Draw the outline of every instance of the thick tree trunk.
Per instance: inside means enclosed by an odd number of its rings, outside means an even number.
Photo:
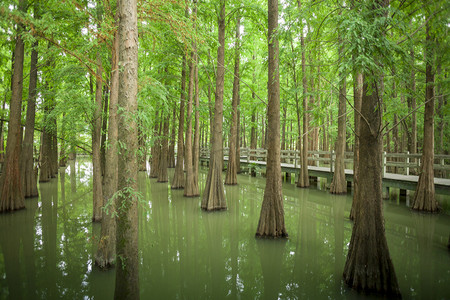
[[[330,193],[335,194],[343,194],[347,193],[347,185],[345,177],[345,156],[346,134],[346,79],[344,74],[340,73],[339,99],[338,118],[338,136],[335,145],[335,149],[336,157],[333,178],[330,187]],[[341,60],[344,51],[343,46],[343,41],[340,39],[339,55]]]
[[[102,112],[102,77],[103,69],[100,54],[100,52],[97,52],[97,60],[96,81],[95,104],[94,116],[92,122],[93,126],[92,137],[92,153],[93,175],[93,216],[92,218],[93,222],[100,222],[102,215],[101,208],[103,203],[102,186],[101,154],[101,142]]]
[[[21,36],[24,27],[19,23],[18,27],[15,45],[13,74],[12,81],[12,93],[10,105],[10,121],[8,124],[8,132],[5,162],[0,178],[0,212],[11,211],[25,208],[24,198],[20,168],[19,166],[22,140],[21,125],[21,108],[22,100],[23,78],[24,48],[24,43]],[[26,0],[19,0],[19,11],[26,11]]]
[[[168,152],[169,144],[168,146],[169,124],[169,118],[170,118],[168,113],[167,112],[164,120],[163,131],[163,137],[161,140],[161,152],[159,158],[159,169],[157,182],[163,183],[168,182]]]
[[[137,187],[138,165],[136,154],[138,140],[135,116],[137,112],[138,70],[138,39],[137,16],[137,0],[120,1],[119,12],[119,63],[120,67],[119,82],[119,96],[118,100],[119,106],[123,111],[119,116],[118,142],[127,149],[120,149],[119,164],[118,190],[123,192],[117,199],[116,205],[118,209],[116,245],[116,256],[118,257],[116,270],[115,291],[114,299],[139,299],[139,265],[138,242],[138,210]]]
[[[426,65],[426,93],[425,104],[424,127],[424,134],[423,150],[419,178],[412,206],[412,209],[419,211],[434,212],[439,212],[438,202],[435,199],[434,174],[434,111],[435,101],[434,78],[434,72],[432,64],[434,57],[431,43],[433,42],[430,32],[429,24],[427,22],[426,29],[426,35],[425,55]]]
[[[95,258],[95,264],[102,268],[108,268],[114,265],[116,256],[116,221],[113,213],[115,209],[114,201],[112,197],[117,190],[118,180],[118,152],[117,141],[118,135],[117,110],[119,87],[119,82],[118,55],[119,45],[118,30],[114,35],[111,66],[112,65],[109,113],[108,139],[109,145],[106,152],[105,162],[105,170],[103,192],[103,206],[107,209],[102,211],[101,235],[99,241],[98,249]],[[116,23],[118,23],[118,14],[115,15]]]
[[[359,185],[357,191],[357,199],[355,213],[355,220],[344,270],[344,281],[352,288],[365,293],[375,293],[390,296],[399,296],[400,294],[394,267],[390,258],[385,232],[382,205],[382,135],[379,131],[382,120],[382,99],[378,99],[377,83],[373,81],[370,88],[374,91],[369,92],[369,83],[365,80],[363,90],[363,95],[361,112],[364,117],[365,121],[361,122],[360,133],[360,148],[359,169],[365,171],[359,173]]]
[[[35,197],[39,195],[37,187],[37,179],[35,175],[33,150],[34,140],[35,113],[36,107],[36,98],[37,76],[37,71],[38,53],[37,51],[38,45],[37,41],[33,44],[33,48],[31,53],[30,70],[30,78],[29,85],[27,109],[25,129],[25,136],[22,147],[21,168],[21,174],[23,182],[23,191],[25,197]]]
[[[223,101],[225,69],[224,67],[225,51],[225,0],[220,0],[220,9],[218,23],[218,39],[219,43],[217,59],[217,65],[216,88],[214,114],[214,125],[212,139],[212,145],[210,157],[210,164],[205,189],[203,194],[201,206],[203,210],[211,211],[216,210],[223,210],[227,208],[222,178],[223,152],[222,140],[223,116]]]
[[[349,218],[354,221],[355,216],[358,191],[359,181],[359,164],[360,132],[360,123],[361,119],[360,115],[362,102],[363,82],[363,77],[362,73],[358,72],[355,76],[353,88],[354,94],[354,128],[355,134],[354,155],[353,172],[354,170],[353,183],[353,198],[352,205]]]
[[[184,177],[184,129],[185,101],[186,77],[186,57],[183,53],[183,58],[181,80],[181,85],[180,108],[179,127],[178,131],[177,148],[177,156],[175,169],[174,174],[171,185],[171,189],[184,189],[185,178]]]
[[[239,49],[240,45],[239,41],[240,37],[240,17],[238,12],[236,19],[235,47],[235,54],[234,77],[233,85],[232,104],[232,116],[230,134],[229,152],[227,170],[225,180],[226,185],[237,185],[237,166],[236,145],[240,146],[237,140],[237,130],[238,132],[237,123],[237,104],[239,96],[239,75],[240,55],[240,51]]]
[[[268,138],[267,175],[263,201],[261,209],[260,217],[256,233],[256,237],[284,238],[288,237],[284,220],[284,211],[282,191],[280,154],[280,109],[279,64],[279,51],[277,31],[278,29],[278,0],[268,0],[268,79]]]

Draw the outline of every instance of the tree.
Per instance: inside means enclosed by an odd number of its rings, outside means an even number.
[[[232,106],[232,116],[230,133],[229,142],[229,150],[227,170],[225,180],[225,184],[229,185],[233,185],[237,184],[237,160],[239,160],[239,157],[237,157],[237,151],[236,147],[238,147],[239,143],[237,139],[238,125],[238,110],[239,88],[239,75],[240,53],[239,46],[240,48],[240,17],[239,12],[236,17],[236,25],[235,44],[234,79],[233,83]]]
[[[117,29],[114,33],[113,45],[111,59],[111,76],[110,97],[108,131],[108,145],[105,155],[105,170],[103,192],[103,203],[101,229],[101,233],[97,252],[95,258],[95,263],[102,268],[108,268],[114,265],[116,258],[116,231],[115,208],[113,196],[117,191],[118,183],[118,147],[117,143],[118,135],[117,111],[119,88],[119,59],[118,55],[119,47],[119,40]],[[118,24],[118,13],[116,13],[115,19],[115,23]],[[119,0],[117,0],[117,8],[119,5]]]
[[[0,178],[0,212],[11,211],[25,208],[24,197],[22,186],[21,172],[19,167],[21,148],[22,137],[21,130],[21,108],[22,100],[23,78],[24,48],[24,43],[21,35],[24,30],[24,25],[19,23],[17,29],[14,54],[14,62],[12,82],[12,93],[10,105],[10,121],[8,124],[8,131],[5,163]],[[22,12],[26,12],[26,0],[20,0],[18,9]]]
[[[256,234],[257,237],[286,238],[288,235],[285,227],[284,216],[284,211],[282,191],[280,154],[281,154],[280,143],[280,109],[279,50],[277,33],[278,27],[278,0],[268,0],[268,47],[269,51],[268,64],[268,137],[267,172],[266,183],[260,217]]]
[[[419,178],[412,206],[412,209],[420,211],[434,212],[438,212],[439,209],[437,201],[435,199],[434,174],[434,120],[435,98],[433,60],[434,58],[432,45],[433,39],[430,32],[430,24],[426,23],[426,30],[425,58],[426,62],[426,86],[425,105],[424,128],[424,133],[423,150]]]
[[[157,182],[163,183],[168,181],[168,174],[167,170],[168,166],[168,155],[169,147],[168,143],[169,143],[168,139],[169,131],[169,119],[170,117],[168,112],[164,112],[165,116],[163,122],[163,135],[161,141],[161,152],[159,158],[159,169]]]
[[[377,24],[376,30],[372,31],[372,44],[366,44],[366,51],[371,54],[372,63],[370,69],[365,69],[363,75],[363,94],[361,112],[359,159],[358,169],[365,171],[358,174],[358,180],[357,199],[355,209],[355,218],[348,252],[343,274],[345,283],[352,288],[365,293],[375,293],[390,296],[399,297],[400,293],[394,267],[391,260],[385,234],[382,205],[382,111],[383,103],[382,94],[380,90],[382,77],[379,67],[382,62],[381,57],[385,57],[375,45],[381,43],[387,43],[383,33],[387,21],[385,9],[389,2],[384,0],[379,0],[373,3],[362,3],[360,21],[364,20],[370,24]],[[357,42],[365,43],[364,39]]]
[[[218,38],[219,44],[217,58],[217,64],[216,87],[214,113],[214,119],[212,139],[212,145],[210,155],[209,169],[201,204],[202,209],[208,211],[219,210],[223,210],[227,208],[222,178],[223,148],[222,150],[223,106],[224,80],[225,70],[224,60],[225,56],[225,0],[220,0],[220,10],[218,18]]]
[[[138,165],[136,151],[138,146],[137,125],[136,115],[137,111],[138,71],[138,39],[137,16],[137,0],[120,0],[119,5],[119,71],[119,89],[118,104],[120,109],[119,118],[118,142],[120,146],[120,153],[118,167],[120,171],[118,177],[118,188],[119,194],[116,200],[116,205],[118,213],[116,235],[116,253],[117,261],[114,299],[139,299],[139,265],[138,242],[138,200],[137,187]]]
[[[25,132],[25,136],[23,141],[21,157],[21,174],[23,182],[23,191],[25,197],[35,197],[39,195],[37,187],[37,180],[34,168],[34,158],[33,154],[34,136],[36,105],[37,84],[38,78],[38,70],[37,66],[38,60],[38,41],[35,41],[32,47],[30,65],[29,86],[26,117]],[[34,15],[35,19],[38,19],[39,13],[39,3],[35,1],[34,8]]]

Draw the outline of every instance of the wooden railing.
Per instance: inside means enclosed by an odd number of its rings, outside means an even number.
[[[418,174],[420,166],[422,154],[398,153],[389,153],[383,152],[383,176],[386,172],[407,175]],[[334,151],[308,151],[308,164],[318,167],[329,167],[331,172],[333,172],[335,157]],[[252,161],[266,161],[267,153],[267,149],[258,149],[240,148],[240,159],[246,159],[248,164]],[[446,177],[446,173],[450,173],[450,155],[435,155],[435,161],[434,168],[436,177]],[[285,163],[292,164],[296,168],[300,166],[300,152],[296,150],[281,150],[281,161]],[[353,169],[353,152],[345,152],[345,164],[347,169]],[[200,148],[200,156],[203,158],[209,158],[209,148]],[[228,148],[224,148],[224,156],[228,156]]]

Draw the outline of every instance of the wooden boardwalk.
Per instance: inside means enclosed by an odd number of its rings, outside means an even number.
[[[405,175],[389,173],[385,173],[383,177],[383,188],[398,188],[404,190],[415,190],[416,188],[419,176],[411,175]],[[331,182],[333,175],[333,173],[329,167],[312,166],[308,166],[309,177],[317,177],[326,178]],[[437,194],[450,195],[450,179],[434,178],[435,186],[435,190]],[[249,160],[246,158],[240,158],[242,169],[248,168],[247,169],[256,167],[265,169],[266,165],[266,161],[253,160]],[[287,163],[281,163],[282,172],[289,174],[298,174],[301,166]],[[346,181],[353,182],[353,170],[349,169],[345,169]],[[209,161],[208,157],[203,156],[199,159],[202,161]],[[224,161],[228,160],[228,156],[224,156]]]

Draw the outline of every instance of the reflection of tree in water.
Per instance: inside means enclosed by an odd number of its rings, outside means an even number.
[[[419,258],[419,277],[421,293],[420,294],[422,299],[436,299],[435,287],[430,283],[434,282],[435,275],[434,274],[435,267],[433,263],[430,259],[433,255],[433,239],[435,230],[435,226],[438,216],[429,214],[417,213],[412,214],[417,234]]]
[[[334,256],[335,260],[334,267],[334,272],[335,290],[340,290],[342,283],[342,271],[344,267],[344,258],[345,258],[343,250],[344,244],[344,212],[346,200],[346,196],[340,195],[330,195],[331,197],[334,225]]]
[[[37,297],[36,282],[36,270],[34,248],[35,218],[35,214],[38,207],[38,198],[34,198],[25,200],[26,209],[6,214],[0,215],[0,252],[3,256],[7,287],[0,286],[1,293],[1,297],[5,297],[9,294],[9,299],[34,299]],[[25,264],[25,269],[19,266]]]
[[[264,291],[262,299],[278,299],[278,296],[281,291],[281,276],[283,268],[283,261],[285,257],[285,252],[287,240],[285,239],[278,239],[274,240],[268,239],[258,239],[256,242],[258,249],[262,271],[263,278],[264,284]]]
[[[239,232],[241,228],[239,220],[239,187],[235,185],[236,186],[226,186],[226,196],[229,209],[229,218],[230,222],[229,226],[230,236],[230,255],[231,277],[229,281],[230,286],[229,289],[230,297],[233,299],[237,298],[237,294],[238,292],[237,288],[239,269],[238,261],[239,255]]]

